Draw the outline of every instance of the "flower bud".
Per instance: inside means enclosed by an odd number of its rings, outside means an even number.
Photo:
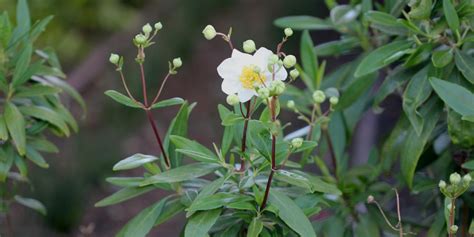
[[[232,95],[228,95],[226,99],[226,102],[230,105],[234,105],[239,103],[240,101],[238,96],[234,94],[230,94]]]
[[[207,40],[209,40],[213,39],[216,35],[217,33],[215,29],[212,25],[207,25],[203,30],[202,32],[204,36]]]
[[[456,225],[452,225],[450,228],[451,233],[454,234],[458,231],[458,226]]]
[[[247,40],[243,42],[243,46],[244,52],[248,53],[252,53],[256,50],[256,46],[254,41],[252,40]]]
[[[269,57],[268,61],[269,59],[269,64],[272,65],[276,64],[276,62],[277,64],[279,59],[278,55],[274,54],[273,54]]]
[[[147,37],[146,36],[142,34],[139,34],[135,36],[134,41],[137,45],[142,45],[146,43],[147,39]]]
[[[258,96],[263,99],[267,99],[270,95],[270,93],[269,89],[262,87],[263,88],[259,88],[258,91]]]
[[[181,58],[178,57],[178,58],[173,59],[172,63],[175,68],[178,68],[182,66],[182,62]]]
[[[271,94],[275,95],[279,95],[283,93],[286,87],[285,83],[279,80],[274,80],[276,81],[272,81],[270,85],[270,90]]]
[[[316,90],[313,94],[312,96],[314,101],[319,104],[324,102],[326,98],[326,97],[323,91],[319,90]]]
[[[438,185],[439,188],[442,189],[446,188],[447,185],[445,181],[441,180]]]
[[[120,58],[121,57],[117,54],[112,53],[109,58],[110,63],[117,65],[119,62]]]
[[[471,174],[467,174],[463,176],[462,180],[464,184],[469,185],[472,179],[473,178],[469,175]]]
[[[374,197],[371,195],[370,194],[367,198],[367,203],[372,203],[374,201]]]
[[[293,30],[290,28],[285,28],[284,31],[285,36],[289,37],[293,35]]]
[[[292,148],[298,149],[299,148],[303,145],[303,140],[304,142],[303,138],[295,138],[291,140],[291,144]]]
[[[458,173],[454,172],[456,173],[452,173],[449,178],[451,183],[455,185],[459,184],[460,180],[461,182],[461,177]]]
[[[287,103],[287,107],[290,109],[294,109],[295,107],[295,102],[293,100],[289,100]]]
[[[299,71],[296,69],[294,69],[290,71],[290,76],[293,80],[297,78],[298,78],[299,74]]]
[[[293,55],[287,55],[284,59],[283,61],[284,65],[286,68],[290,68],[296,65],[296,57]]]
[[[335,106],[336,105],[337,105],[339,101],[338,97],[333,97],[335,96],[329,98],[331,99],[329,100],[331,105]]]
[[[155,30],[159,31],[160,30],[164,27],[163,26],[161,22],[158,22],[154,24],[154,26]]]
[[[152,28],[150,24],[148,23],[142,27],[143,34],[144,32],[145,34],[146,35],[147,35],[152,32],[153,29]]]

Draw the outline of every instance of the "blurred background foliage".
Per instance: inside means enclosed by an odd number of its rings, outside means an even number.
[[[162,21],[165,29],[158,34],[157,45],[150,49],[147,56],[146,75],[151,84],[149,88],[156,88],[167,71],[167,60],[180,56],[185,64],[177,76],[170,81],[163,97],[179,96],[199,104],[191,116],[190,137],[208,145],[213,141],[220,140],[220,126],[216,106],[226,98],[220,90],[220,80],[215,69],[219,62],[230,55],[226,44],[217,41],[210,43],[202,38],[201,29],[210,22],[221,31],[226,31],[228,26],[233,26],[233,43],[240,48],[243,41],[251,37],[259,46],[272,45],[280,40],[281,30],[272,25],[275,18],[291,15],[327,16],[327,10],[321,0],[302,0],[296,1],[274,0],[154,0],[66,0],[29,0],[33,21],[51,15],[55,17],[39,41],[39,45],[49,45],[55,48],[71,83],[82,93],[88,105],[87,117],[80,121],[80,132],[67,141],[56,140],[61,152],[49,159],[51,166],[48,170],[34,169],[31,175],[34,189],[29,190],[32,196],[42,201],[48,209],[48,216],[42,217],[18,206],[14,207],[13,223],[15,236],[113,236],[128,219],[154,200],[158,200],[162,194],[152,193],[138,200],[132,200],[123,205],[106,208],[94,208],[93,203],[112,192],[110,185],[105,185],[104,177],[109,176],[113,164],[124,157],[137,152],[155,154],[153,139],[148,131],[148,125],[141,113],[136,113],[114,103],[102,94],[107,89],[120,89],[120,83],[112,67],[106,62],[113,49],[126,56],[126,61],[131,62],[136,55],[131,40],[144,23]],[[175,221],[162,226],[157,231],[164,236],[177,236],[184,222],[179,218]],[[159,129],[165,131],[175,111],[166,111],[157,115]],[[126,76],[133,90],[138,92],[138,68],[126,69]],[[2,0],[0,4],[0,9],[9,11],[11,19],[14,19],[16,0]],[[298,53],[299,35],[295,35],[286,46],[287,52]],[[313,36],[315,43],[328,41],[337,36],[332,32]],[[76,108],[76,114],[80,114],[80,108]]]

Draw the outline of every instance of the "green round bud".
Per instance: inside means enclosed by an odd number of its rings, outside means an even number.
[[[299,75],[300,75],[298,70],[296,69],[294,69],[290,71],[290,77],[293,79],[295,79],[299,77]]]
[[[326,98],[326,97],[323,91],[319,90],[316,90],[313,94],[312,96],[314,101],[319,104],[324,102]]]
[[[449,178],[450,182],[455,185],[460,183],[458,182],[461,182],[461,177],[458,173],[454,172],[456,173],[452,173]]]
[[[334,106],[338,104],[339,100],[339,98],[337,97],[332,96],[334,97],[330,97],[330,104]]]
[[[367,198],[367,203],[371,203],[375,200],[373,196],[371,195],[370,194]]]
[[[256,48],[255,42],[252,40],[247,40],[243,42],[243,46],[244,52],[248,53],[252,53],[255,52]]]
[[[275,95],[279,95],[283,93],[286,87],[285,83],[279,80],[274,80],[276,81],[272,81],[270,85],[270,90],[271,94]]]
[[[287,103],[287,107],[290,109],[295,109],[295,102],[293,100],[289,100]]]
[[[277,64],[279,59],[278,55],[274,54],[272,54],[269,58],[268,60],[270,65],[272,65]]]
[[[290,28],[285,28],[284,31],[285,36],[289,37],[293,35],[293,30]]]
[[[147,37],[146,36],[142,34],[139,34],[135,36],[134,40],[136,44],[141,45],[145,44],[147,40]]]
[[[175,68],[178,68],[182,66],[182,62],[181,58],[178,57],[178,58],[173,59],[172,63]]]
[[[267,99],[270,95],[270,93],[269,89],[262,87],[263,88],[259,88],[257,94],[258,92],[258,96],[263,99]]]
[[[296,65],[296,57],[293,55],[287,55],[284,59],[283,61],[284,65],[286,68],[290,68]]]
[[[298,149],[299,148],[302,146],[304,141],[303,138],[295,138],[291,140],[291,144],[292,148]]]
[[[117,65],[118,64],[120,60],[120,56],[117,54],[112,53],[109,58],[109,61],[113,64]]]
[[[152,28],[150,24],[148,23],[142,27],[142,31],[147,35],[152,32],[153,29]]]
[[[214,38],[217,34],[217,33],[215,29],[212,25],[207,25],[203,30],[202,32],[204,36],[207,40],[210,40]]]
[[[226,99],[226,102],[230,105],[235,105],[239,103],[240,101],[238,96],[234,94],[230,94],[232,95],[228,95]]]
[[[163,27],[162,23],[160,22],[158,22],[154,24],[155,31],[156,29],[157,31],[162,29]]]
[[[462,179],[463,183],[467,184],[471,184],[470,183],[472,179],[473,178],[469,175],[471,174],[467,174],[465,175],[464,175]]]
[[[445,181],[441,180],[438,185],[439,188],[442,189],[446,188],[447,185]]]
[[[457,232],[458,230],[458,226],[456,225],[452,225],[450,228],[451,233],[453,233],[453,234]]]

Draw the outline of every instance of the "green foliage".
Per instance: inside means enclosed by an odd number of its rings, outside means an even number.
[[[16,25],[12,24],[6,11],[0,15],[0,93],[2,97],[0,105],[2,109],[0,118],[0,138],[2,144],[0,148],[0,173],[2,192],[0,202],[7,205],[2,208],[3,212],[8,212],[9,205],[15,202],[35,210],[45,215],[47,210],[39,201],[17,195],[14,187],[19,183],[29,183],[28,176],[28,161],[42,168],[50,167],[41,153],[55,153],[59,151],[49,140],[47,134],[51,134],[61,137],[70,136],[71,131],[77,131],[76,121],[62,103],[60,96],[63,91],[71,95],[84,108],[84,103],[78,93],[64,81],[65,77],[61,70],[56,56],[52,50],[38,48],[34,46],[35,41],[45,29],[53,17],[49,17],[31,24],[27,0],[18,0],[16,16]]]

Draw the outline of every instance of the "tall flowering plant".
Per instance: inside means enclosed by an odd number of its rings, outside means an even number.
[[[182,212],[186,212],[187,222],[183,230],[184,236],[311,236],[316,236],[309,218],[318,213],[325,204],[323,195],[340,195],[338,188],[322,178],[301,170],[305,161],[318,144],[319,134],[299,135],[294,133],[285,137],[285,128],[292,126],[277,119],[281,111],[281,96],[300,75],[296,67],[296,56],[284,53],[284,44],[294,32],[289,28],[284,30],[284,37],[274,51],[263,47],[257,49],[254,40],[243,41],[243,51],[234,47],[230,34],[218,33],[211,24],[202,31],[208,41],[218,36],[228,43],[232,55],[217,66],[217,75],[222,78],[221,84],[228,106],[219,105],[218,109],[224,131],[220,142],[214,143],[211,150],[186,136],[188,119],[194,105],[179,98],[158,101],[165,82],[181,65],[179,58],[170,62],[169,71],[152,103],[147,102],[147,89],[143,71],[146,48],[153,44],[152,40],[162,25],[157,23],[154,30],[147,24],[133,40],[139,52],[136,60],[141,70],[143,101],[138,101],[129,90],[122,73],[123,58],[113,53],[110,58],[122,78],[126,95],[115,91],[107,91],[106,94],[116,101],[129,107],[141,109],[146,112],[160,149],[160,156],[136,154],[118,162],[114,167],[115,171],[140,168],[144,169],[144,175],[137,177],[110,177],[107,181],[120,187],[119,191],[98,202],[96,206],[106,206],[116,204],[154,190],[165,190],[172,193],[146,208],[125,225],[117,236],[144,236],[153,228]],[[330,105],[324,113],[321,104],[326,100],[326,93],[315,90],[311,104],[313,111],[308,115],[299,111],[306,111],[305,105],[296,105],[294,101],[287,101],[286,106],[295,112],[312,127],[327,126],[333,107],[338,101],[337,89],[330,97]],[[172,105],[181,105],[180,109],[170,125],[162,142],[150,111]]]

